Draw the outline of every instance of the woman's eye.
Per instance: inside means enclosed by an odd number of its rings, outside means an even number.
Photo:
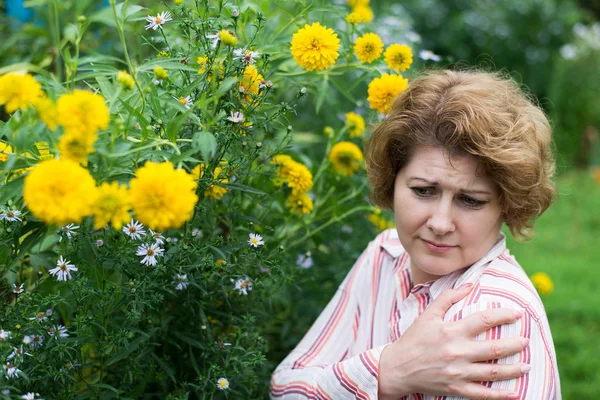
[[[432,189],[430,188],[416,187],[412,187],[414,188],[411,188],[416,195],[420,197],[427,197],[431,195],[432,195]]]
[[[468,206],[468,207],[477,208],[482,206],[487,203],[486,201],[478,200],[468,196],[464,196],[462,200],[464,204]]]

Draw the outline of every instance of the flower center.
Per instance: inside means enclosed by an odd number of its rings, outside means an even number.
[[[365,50],[367,53],[371,53],[373,50],[373,46],[370,42],[369,44],[366,44],[365,49]]]
[[[133,234],[137,232],[137,228],[136,228],[132,226],[132,227],[129,228],[129,232]]]
[[[62,264],[58,267],[63,271],[67,271],[68,269],[67,265],[66,264]]]
[[[40,312],[37,313],[37,318],[40,319],[42,319],[44,317],[44,313]]]
[[[155,22],[156,24],[160,24],[163,23],[163,19],[161,17],[157,16],[156,18],[155,16]]]
[[[10,218],[13,218],[15,215],[13,211],[8,211],[6,215]]]
[[[311,47],[314,50],[320,50],[321,46],[321,43],[319,39],[319,38],[313,38],[311,44],[310,48]]]
[[[184,105],[188,102],[187,101],[186,99],[182,97],[182,98],[179,99],[179,102],[183,105]]]
[[[152,250],[151,248],[147,250],[147,255],[150,256],[154,256],[155,253],[153,249]]]
[[[252,237],[251,242],[254,244],[258,243],[258,239],[254,238],[253,239]]]

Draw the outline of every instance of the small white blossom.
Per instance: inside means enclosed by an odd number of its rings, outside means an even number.
[[[99,239],[96,242],[97,247],[102,247],[104,243],[103,240]]]
[[[233,9],[231,13],[232,17],[236,18],[237,17],[239,16],[239,10],[237,9]]]
[[[159,245],[163,245],[164,243],[164,238],[161,233],[157,232],[152,231],[154,230],[149,229],[149,231],[150,235],[154,238],[155,242],[155,244]]]
[[[70,271],[79,271],[76,267],[68,261],[64,260],[62,254],[57,262],[57,267],[49,270],[49,274],[56,276],[58,281],[66,281],[72,278]]]
[[[217,47],[220,41],[220,35],[218,31],[216,34],[210,35],[205,36],[212,41],[212,47],[213,49]]]
[[[250,65],[255,63],[257,58],[259,57],[259,52],[253,51],[246,49],[236,49],[233,51],[234,57],[234,59],[240,61],[245,65]]]
[[[67,328],[62,325],[55,325],[53,326],[48,328],[47,331],[49,335],[54,337],[55,338],[64,338],[69,336],[68,331],[67,333]]]
[[[170,243],[174,243],[174,244],[178,242],[178,239],[174,237],[169,237],[165,240]]]
[[[22,294],[24,291],[23,287],[24,285],[23,283],[19,286],[17,288],[16,284],[13,283],[13,293],[17,294]]]
[[[301,94],[306,94],[307,90],[307,89],[306,87],[302,87],[300,91]]]
[[[217,387],[221,390],[225,390],[229,388],[229,382],[226,378],[222,377],[217,380]]]
[[[38,348],[39,346],[40,348],[43,343],[43,337],[39,335],[25,335],[23,339],[23,344],[27,345],[31,345],[34,348]]]
[[[20,370],[15,366],[10,363],[6,363],[4,366],[5,371],[6,375],[8,378],[12,378],[17,377],[21,370]]]
[[[353,232],[353,228],[351,226],[347,225],[343,225],[341,228],[342,233],[349,234],[351,234]]]
[[[39,397],[39,393],[29,392],[24,395],[21,396],[21,399],[28,400],[45,400]]]
[[[7,397],[10,396],[10,390],[6,389],[1,391],[2,395],[7,396]]]
[[[193,105],[193,103],[191,99],[191,96],[188,96],[184,97],[176,98],[177,101],[181,104],[187,109],[189,110]]]
[[[188,285],[188,281],[187,274],[176,274],[175,278],[174,278],[176,286],[176,290],[183,290],[187,289]]]
[[[60,232],[65,233],[68,239],[72,239],[72,238],[76,233],[77,232],[73,232],[81,227],[77,225],[75,225],[71,223],[71,224],[66,225],[61,228]]]
[[[242,112],[235,112],[231,111],[230,116],[226,119],[234,123],[236,123],[243,122],[245,118]]]
[[[311,268],[313,265],[313,260],[310,252],[305,253],[307,254],[299,254],[296,261],[296,265],[297,265],[305,269]]]
[[[23,352],[23,347],[22,345],[19,347],[15,347],[12,353],[11,353],[7,356],[7,360],[16,359],[16,360],[21,359],[24,354],[27,354]]]
[[[229,346],[233,345],[231,343],[223,342],[216,342],[219,347],[222,348]]]
[[[440,56],[435,54],[429,50],[421,50],[419,53],[419,57],[423,60],[431,60],[437,62],[441,60],[441,58]]]
[[[130,223],[129,223],[124,227],[121,230],[131,238],[136,240],[141,238],[146,232],[144,229],[143,225],[137,221],[135,221],[132,219]]]
[[[249,290],[250,292],[252,289],[252,282],[250,278],[246,276],[246,277],[239,279],[235,282],[235,290],[238,290],[240,295],[247,295]]]
[[[264,241],[262,240],[262,236],[258,234],[250,233],[248,242],[250,246],[255,247],[257,247],[261,245],[264,245]]]
[[[411,41],[414,42],[420,42],[421,40],[421,36],[415,32],[413,31],[407,31],[405,34],[406,38]]]
[[[161,256],[165,249],[160,248],[157,243],[150,244],[152,245],[144,244],[141,245],[137,248],[136,255],[140,256],[144,256],[140,263],[151,266],[155,266],[157,263],[156,257]]]
[[[47,318],[45,313],[43,312],[38,312],[35,317],[32,317],[28,319],[31,320],[36,320],[39,322],[44,322]]]
[[[167,22],[172,20],[170,13],[165,11],[165,12],[160,13],[156,16],[148,16],[147,15],[146,20],[148,23],[145,27],[146,30],[151,29],[156,30],[157,28],[161,28],[162,30],[162,25]]]
[[[23,221],[19,217],[22,213],[21,211],[17,210],[12,210],[10,209],[6,211],[3,210],[0,214],[0,221],[2,220],[6,220],[11,222],[18,221]]]
[[[202,230],[201,230],[197,228],[193,228],[191,233],[193,237],[202,238],[203,234]]]
[[[1,329],[0,330],[0,342],[4,341],[10,338],[11,337],[11,333],[12,332]]]

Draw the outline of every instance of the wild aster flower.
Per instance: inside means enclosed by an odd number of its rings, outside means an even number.
[[[220,348],[223,348],[229,346],[233,345],[230,343],[223,342],[222,341],[217,343]]]
[[[225,390],[229,388],[229,382],[226,378],[222,377],[217,380],[217,387],[221,390]]]
[[[235,290],[238,290],[239,294],[242,295],[247,295],[249,290],[250,292],[252,289],[252,282],[250,278],[246,276],[246,277],[239,279],[235,282]]]
[[[0,221],[2,220],[6,220],[10,222],[19,221],[23,221],[19,217],[22,213],[21,211],[17,210],[12,210],[10,209],[6,211],[2,211],[2,213],[0,213]]]
[[[135,221],[132,219],[130,223],[129,223],[122,229],[124,233],[128,235],[131,238],[136,240],[141,238],[146,232],[144,229],[143,225],[137,221]]]
[[[217,47],[220,41],[220,36],[218,31],[216,34],[210,35],[205,36],[212,41],[212,47],[213,49]]]
[[[246,49],[236,49],[233,51],[234,57],[234,59],[237,60],[241,61],[244,65],[250,65],[255,63],[257,58],[259,57],[259,52],[253,51]]]
[[[419,53],[419,58],[426,61],[427,60],[431,60],[435,62],[437,62],[441,60],[441,58],[440,56],[433,53],[432,51],[428,50],[421,50]]]
[[[197,228],[193,228],[192,232],[191,233],[193,237],[201,238],[203,235],[203,231]]]
[[[237,18],[239,15],[239,10],[237,9],[233,9],[231,13],[231,15],[233,18]]]
[[[193,104],[192,99],[191,101],[191,96],[185,96],[187,97],[182,97],[177,99],[179,103],[186,107],[185,108],[189,110]]]
[[[30,392],[27,393],[21,396],[21,399],[26,400],[43,400],[42,398],[38,397],[39,395],[38,393]]]
[[[11,335],[10,331],[5,331],[7,330],[0,329],[0,342],[4,341],[10,338],[11,336]]]
[[[226,119],[234,123],[236,123],[243,122],[245,118],[242,112],[235,112],[231,111],[231,115]]]
[[[25,354],[23,351],[23,347],[22,345],[19,347],[15,347],[12,353],[7,356],[7,360],[14,359],[19,359]]]
[[[99,239],[96,242],[97,247],[102,247],[104,243],[103,240]]]
[[[57,281],[66,281],[72,279],[70,271],[79,271],[76,267],[68,261],[64,260],[62,254],[57,262],[57,267],[48,271],[49,274],[57,276]]]
[[[162,25],[169,21],[172,21],[172,17],[171,17],[170,13],[165,11],[165,12],[160,13],[156,16],[148,16],[147,15],[146,20],[148,23],[145,27],[146,30],[151,29],[156,30],[157,28],[161,28],[162,30]]]
[[[76,234],[75,230],[79,229],[81,227],[72,223],[67,225],[66,225],[61,228],[60,232],[64,233],[67,237],[68,239],[72,239],[72,237]]]
[[[6,389],[1,391],[2,395],[7,396],[7,397],[10,396],[10,390]]]
[[[6,363],[4,366],[5,372],[8,379],[17,377],[21,370],[20,370],[15,366],[10,363]]]
[[[183,290],[187,289],[188,283],[188,281],[187,274],[176,274],[175,279],[176,286],[176,290]]]
[[[250,233],[248,242],[250,246],[255,247],[257,247],[261,245],[264,245],[264,241],[262,240],[262,236],[258,234]]]
[[[302,87],[300,90],[301,95],[302,94],[306,94],[307,90],[307,89],[306,87]]]
[[[154,232],[151,228],[149,231],[150,235],[154,238],[155,242],[155,244],[159,245],[163,245],[164,243],[164,238],[161,233],[157,232]]]
[[[310,252],[305,253],[307,254],[299,254],[296,261],[296,265],[305,269],[311,268],[313,265],[313,260]]]
[[[31,345],[34,348],[38,348],[39,346],[40,348],[43,343],[43,337],[39,335],[25,335],[23,339],[23,344],[27,345]]]
[[[67,333],[67,328],[62,325],[52,325],[54,326],[48,328],[47,331],[49,335],[54,337],[55,338],[64,338],[69,336],[68,331]]]
[[[18,295],[24,292],[23,286],[24,286],[23,282],[21,285],[17,287],[16,284],[13,284],[13,293],[17,294]]]
[[[149,245],[145,244],[140,245],[136,251],[136,255],[140,256],[144,256],[140,263],[151,266],[155,266],[157,263],[156,257],[161,256],[165,249],[160,248],[157,243]]]

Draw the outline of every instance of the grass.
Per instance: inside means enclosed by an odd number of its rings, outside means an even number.
[[[535,272],[546,272],[552,279],[555,285],[554,291],[543,298],[555,344],[564,400],[597,399],[600,391],[600,299],[597,292],[600,281],[600,184],[594,181],[588,172],[570,172],[558,178],[559,200],[537,221],[535,237],[530,242],[520,243],[509,237],[508,247],[530,277]]]

